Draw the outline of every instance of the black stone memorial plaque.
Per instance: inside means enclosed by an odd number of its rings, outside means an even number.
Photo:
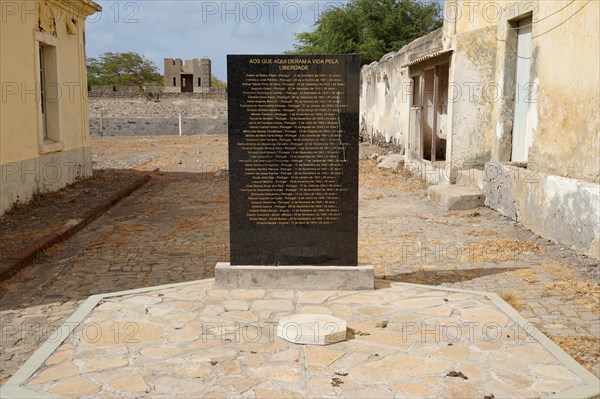
[[[228,96],[230,235],[231,265],[329,265],[350,266],[357,265],[358,214],[358,113],[360,60],[359,55],[228,55]]]

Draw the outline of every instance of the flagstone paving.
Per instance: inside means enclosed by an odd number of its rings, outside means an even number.
[[[135,166],[153,177],[150,182],[52,252],[44,262],[35,264],[1,284],[0,313],[0,383],[6,381],[31,355],[78,307],[89,295],[213,277],[215,262],[228,260],[228,203],[227,174],[218,170],[227,160],[226,135],[200,138],[148,138],[138,141],[109,138],[94,141],[97,166],[111,166],[126,154],[145,160],[147,152],[155,155],[149,163]],[[545,240],[487,208],[454,212],[443,211],[428,202],[422,185],[402,175],[379,171],[368,161],[361,161],[359,225],[359,262],[374,264],[379,277],[393,280],[510,294],[522,300],[521,315],[549,335],[596,375],[600,375],[600,306],[598,283],[598,262]],[[225,304],[229,312],[254,321],[243,301],[254,297],[254,291],[242,291]],[[364,298],[365,302],[360,308],[366,317],[386,312]],[[337,306],[326,308],[315,298],[315,303],[305,305],[305,311],[335,313]],[[288,313],[286,298],[280,298],[279,309]],[[253,306],[268,309],[272,303],[258,302]],[[214,313],[220,309],[215,307],[202,310]],[[172,339],[187,339],[183,333]]]
[[[64,397],[102,398],[106,397],[283,398],[398,398],[409,397],[484,398],[530,398],[546,396],[587,384],[536,339],[542,334],[535,330],[531,336],[485,295],[380,282],[376,291],[306,291],[272,290],[232,291],[213,289],[214,281],[209,279],[182,286],[161,288],[145,292],[103,299],[24,386],[34,391]],[[277,322],[281,317],[300,312],[329,313],[348,322],[348,341],[325,346],[297,345],[277,337]],[[282,328],[291,339],[298,334],[297,325],[289,324]]]

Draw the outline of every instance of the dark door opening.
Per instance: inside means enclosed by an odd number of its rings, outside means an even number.
[[[193,75],[191,74],[182,74],[181,77],[181,92],[193,92]]]
[[[419,71],[413,78],[413,101],[411,109],[409,136],[409,150],[412,142],[412,156],[433,162],[446,160],[447,126],[449,63],[444,63]]]

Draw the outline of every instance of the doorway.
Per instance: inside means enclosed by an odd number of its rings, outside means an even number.
[[[447,126],[448,92],[449,62],[445,62],[431,67],[420,70],[413,74],[413,95],[411,107],[409,137],[409,149],[413,158],[422,159],[433,162],[446,160]]]
[[[532,48],[532,17],[530,16],[517,21],[514,25],[517,31],[517,52],[515,83],[514,116],[512,138],[512,150],[511,161],[516,162],[527,162],[529,148],[531,144],[533,132],[529,115],[530,103],[533,102],[534,89],[531,80]]]
[[[192,74],[182,74],[181,77],[181,92],[193,92],[193,83],[194,83]]]

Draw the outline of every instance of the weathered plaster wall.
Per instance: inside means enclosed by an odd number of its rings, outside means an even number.
[[[487,87],[495,87],[496,47],[496,28],[494,26],[456,34],[454,41],[455,52],[453,56],[449,90],[449,105],[451,125],[450,152],[449,159],[453,165],[481,165],[490,160],[491,155],[492,133],[494,105],[494,99],[487,94]]]
[[[164,91],[167,92],[179,92],[181,83],[180,78],[181,70],[183,66],[183,61],[179,59],[164,58],[164,77],[163,75]],[[173,77],[175,79],[173,82]]]
[[[600,57],[600,1],[536,0],[495,1],[445,0],[446,18],[438,41],[428,43],[430,54],[440,41],[444,49],[453,48],[450,66],[448,117],[450,125],[448,140],[450,171],[457,167],[479,167],[489,161],[499,177],[485,182],[486,205],[522,223],[533,231],[600,259],[599,229],[600,165],[600,75],[597,70]],[[410,102],[410,83],[408,69],[399,67],[412,59],[408,47],[362,69],[361,116],[367,137],[404,143],[408,131]],[[515,101],[524,101],[515,97],[516,48],[517,40],[516,21],[532,15],[531,93],[527,124],[533,128],[527,169],[501,164],[510,161]],[[427,181],[437,180],[434,165],[407,158],[407,165],[412,165]],[[383,75],[391,82],[387,87]]]
[[[394,53],[387,54],[379,61],[363,67],[361,73],[360,110],[361,132],[363,139],[373,142],[391,144],[400,152],[404,152],[406,136],[408,132],[410,107],[412,91],[409,67],[401,67],[414,59],[443,48],[442,28],[418,39]]]
[[[450,126],[448,130],[449,159],[452,164],[460,166],[464,163],[481,165],[490,160],[493,135],[491,128],[495,106],[493,98],[484,93],[487,84],[494,85],[496,62],[495,52],[496,46],[495,26],[457,34],[453,42],[443,35],[452,31],[446,26],[442,28],[413,42],[396,53],[387,54],[379,62],[363,67],[361,74],[362,81],[360,102],[361,108],[361,125],[363,138],[380,143],[393,143],[400,151],[404,153],[408,134],[412,93],[412,82],[410,76],[410,68],[404,65],[424,55],[447,48],[451,45],[455,48],[455,53],[452,57],[450,67],[448,117]]]
[[[534,23],[533,36],[533,44],[537,67],[537,83],[539,87],[537,98],[537,126],[530,151],[530,161],[536,163],[540,170],[549,173],[596,183],[600,183],[600,75],[599,71],[600,53],[600,2],[578,2],[560,11],[566,5],[566,1],[544,2],[544,7],[540,9],[540,19],[549,16],[538,23]]]
[[[484,181],[485,204],[502,214],[520,222],[528,228],[549,239],[566,245],[600,260],[600,185],[515,167],[498,163],[491,163],[486,166],[486,177]]]
[[[454,25],[446,28],[456,32],[456,73],[463,69],[457,60],[465,55],[459,38],[485,31],[487,25],[496,37],[494,81],[498,90],[497,96],[486,133],[493,132],[486,144],[491,151],[491,160],[503,162],[510,161],[515,101],[525,101],[515,98],[516,42],[515,20],[532,13],[532,67],[530,72],[533,89],[529,104],[528,124],[534,129],[529,149],[528,168],[521,168],[495,163],[486,165],[486,175],[494,177],[485,181],[486,205],[511,218],[517,220],[532,230],[548,238],[574,248],[595,258],[600,259],[600,185],[600,155],[599,98],[600,86],[598,68],[600,57],[600,2],[546,1],[480,1],[476,2],[447,0],[446,6],[457,7],[461,14]],[[456,141],[461,136],[458,120],[463,113],[455,109],[452,152],[457,150]],[[487,58],[487,51],[482,51],[483,56]]]
[[[83,1],[74,1],[69,3],[47,0],[48,1],[12,2],[2,5],[2,22],[0,26],[0,56],[2,63],[0,70],[1,94],[0,121],[0,167],[2,171],[54,162],[60,164],[62,158],[70,162],[76,159],[83,165],[91,160],[90,141],[88,129],[85,54],[85,16],[94,12],[94,5]],[[48,146],[40,140],[39,73],[37,65],[36,31],[38,31],[38,20],[46,35],[56,41],[57,75],[58,84],[53,86],[52,98],[58,105],[58,119],[61,145]],[[70,182],[66,176],[72,176],[63,171],[63,178],[45,183],[26,178],[18,185],[12,184],[4,173],[0,178],[0,213],[9,207],[18,195],[20,200],[27,200],[38,186],[47,186],[56,189]]]
[[[447,17],[444,30],[455,34],[455,83],[460,85],[461,73],[471,81],[478,80],[482,87],[489,82],[496,84],[497,92],[478,90],[480,94],[492,100],[493,110],[480,101],[466,113],[455,109],[454,127],[469,126],[466,120],[456,120],[475,111],[485,118],[468,119],[486,129],[486,148],[491,151],[491,159],[495,161],[510,161],[514,99],[514,84],[516,37],[514,20],[532,14],[532,62],[531,77],[533,90],[530,101],[529,123],[534,128],[529,150],[529,163],[536,163],[535,168],[546,173],[600,183],[600,112],[598,63],[600,59],[600,2],[561,0],[517,0],[500,2],[492,0],[471,1],[465,0],[445,0]],[[468,68],[473,58],[482,63],[480,58],[489,59],[495,70],[479,76]],[[464,131],[454,130],[453,158],[463,158],[462,149],[481,146],[479,139],[464,146],[456,142]],[[471,155],[486,154],[478,149]],[[469,56],[469,50],[474,50],[473,57]],[[470,127],[465,136],[474,131]],[[495,60],[490,59],[495,52]],[[468,57],[469,62],[461,62]]]
[[[180,59],[164,58],[164,75],[163,80],[165,93],[177,93],[181,92],[182,74],[189,74],[193,75],[192,79],[193,93],[204,93],[210,91],[211,81],[211,60],[207,58],[195,59],[183,61]]]

